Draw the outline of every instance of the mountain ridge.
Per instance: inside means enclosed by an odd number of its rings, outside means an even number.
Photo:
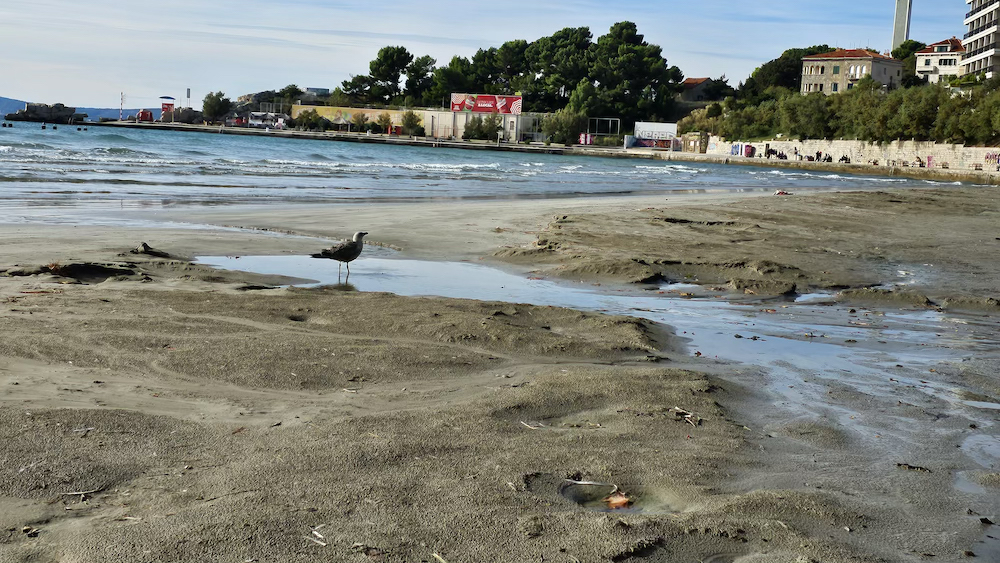
[[[87,114],[90,121],[97,121],[103,118],[114,119],[118,119],[120,114],[119,108],[91,108],[77,107],[76,112]],[[27,102],[20,100],[0,96],[0,119],[9,114],[24,109]],[[141,108],[136,108],[132,109],[123,109],[123,116],[135,115]],[[144,108],[152,110],[154,119],[159,119],[161,112],[160,108]]]

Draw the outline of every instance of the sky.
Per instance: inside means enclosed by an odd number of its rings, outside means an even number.
[[[221,91],[234,100],[240,95],[289,86],[335,88],[352,75],[368,74],[368,64],[382,46],[403,45],[416,56],[428,54],[444,65],[455,55],[470,57],[477,51],[514,39],[534,40],[566,27],[588,26],[596,39],[618,21],[633,21],[649,43],[660,45],[669,64],[679,66],[686,77],[726,76],[734,87],[758,67],[788,48],[824,44],[848,48],[872,47],[886,52],[890,48],[895,0],[588,0],[475,2],[395,0],[176,0],[161,3],[144,0],[4,0],[0,5],[0,96],[35,102],[82,107],[117,108],[124,92],[126,107],[158,107],[160,96],[172,96],[187,106],[186,89],[191,89],[191,106],[200,109],[205,94]],[[930,43],[963,35],[964,0],[914,0],[911,38]]]

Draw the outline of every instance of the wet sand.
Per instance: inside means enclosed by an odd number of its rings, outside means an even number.
[[[965,399],[992,405],[1000,395],[992,356],[946,365],[906,362],[877,395],[863,382],[802,373],[782,398],[762,383],[778,376],[767,369],[692,355],[681,333],[645,320],[531,305],[275,287],[289,279],[211,270],[188,260],[201,255],[305,254],[363,227],[374,241],[414,258],[480,261],[593,283],[695,281],[746,298],[796,291],[853,289],[842,307],[814,313],[825,322],[870,322],[896,307],[993,310],[997,291],[997,199],[993,187],[880,193],[602,199],[280,208],[230,207],[115,214],[123,218],[240,227],[215,230],[113,226],[0,225],[5,254],[0,259],[0,442],[0,561],[614,561],[944,561],[990,557],[985,518],[997,519],[996,469],[974,467],[955,452],[981,452],[988,464],[996,435],[989,415],[972,418],[944,395],[927,394],[922,384],[963,390]],[[632,501],[625,510],[601,509],[606,489],[570,481],[613,483]],[[573,501],[566,487],[599,489],[585,507]],[[172,257],[128,254],[142,240]],[[864,289],[901,281],[907,289]]]

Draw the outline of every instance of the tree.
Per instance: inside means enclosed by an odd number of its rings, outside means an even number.
[[[678,68],[668,66],[660,47],[646,42],[643,35],[638,33],[636,24],[627,21],[614,24],[606,35],[600,37],[592,50],[593,56],[587,77],[599,86],[599,101],[594,104],[598,113],[619,116],[629,125],[642,118],[665,119],[672,112],[675,96],[683,76]]]
[[[327,100],[327,105],[334,107],[350,106],[351,102],[351,98],[344,91],[344,90],[338,87],[339,88],[335,88]]]
[[[380,49],[376,58],[369,65],[372,84],[372,98],[383,103],[391,103],[394,98],[400,94],[400,81],[404,72],[413,61],[413,57],[404,46],[388,46]]]
[[[703,92],[706,100],[711,101],[718,101],[723,100],[736,94],[736,90],[728,84],[728,80],[724,74],[716,79],[712,79],[708,85],[704,88]]]
[[[368,75],[356,75],[343,82],[343,91],[352,105],[366,105],[371,103],[373,98],[373,80]]]
[[[831,128],[830,123],[831,114],[828,96],[819,92],[803,96],[794,96],[784,99],[780,106],[781,126],[790,136],[801,139],[820,139],[829,137]]]
[[[387,112],[382,112],[377,116],[376,121],[377,124],[383,132],[391,132],[392,124],[392,119],[391,115]]]
[[[919,78],[916,74],[916,53],[926,47],[926,44],[912,39],[908,39],[890,53],[892,57],[903,62],[903,70],[901,82],[902,86],[907,88],[927,83],[926,79]]]
[[[361,131],[365,130],[368,123],[368,117],[366,113],[362,111],[355,111],[352,116],[351,122],[356,131]]]
[[[408,110],[403,114],[401,122],[403,135],[417,135],[418,129],[422,130],[421,123],[421,117],[411,110]]]
[[[502,121],[499,114],[493,113],[486,117],[476,116],[472,118],[466,123],[463,136],[464,140],[470,140],[474,139],[483,140],[496,140],[501,129],[501,125]]]
[[[304,130],[316,130],[325,131],[330,127],[331,123],[325,118],[319,115],[315,110],[312,109],[301,112],[295,119],[295,123],[298,128]]]
[[[455,56],[447,66],[435,69],[433,76],[433,85],[425,97],[433,104],[440,104],[444,107],[448,106],[452,93],[468,93],[471,89],[471,63],[467,58]]]
[[[425,96],[430,90],[434,83],[433,76],[437,60],[427,55],[414,59],[406,69],[405,94],[408,98],[412,98],[415,104],[428,105],[425,100]]]
[[[580,133],[585,132],[587,125],[587,117],[583,115],[567,109],[563,109],[558,111],[544,119],[542,123],[542,130],[548,140],[552,142],[564,144],[572,144],[577,142]]]
[[[738,89],[738,97],[748,100],[755,105],[760,101],[759,96],[770,87],[779,86],[797,92],[801,91],[802,63],[802,57],[829,52],[836,50],[826,45],[818,45],[802,49],[789,49],[783,52],[781,56],[766,63],[757,69]]]
[[[525,77],[529,69],[526,53],[529,43],[524,40],[513,40],[505,43],[496,50],[494,62],[498,73],[495,82],[499,93],[511,95],[518,91],[526,84]]]
[[[528,46],[525,53],[529,63],[529,73],[534,73],[537,77],[529,86],[525,102],[532,111],[550,112],[564,107],[567,99],[580,82],[589,76],[593,50],[592,35],[588,27],[565,28],[555,33],[550,37],[542,37]]]
[[[277,94],[278,96],[287,103],[301,96],[305,92],[295,84],[291,84],[278,91]]]
[[[206,121],[213,122],[226,115],[230,110],[232,106],[232,101],[221,91],[213,93],[208,93],[203,100],[203,114]]]

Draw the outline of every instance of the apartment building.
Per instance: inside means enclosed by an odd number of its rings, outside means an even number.
[[[992,78],[997,69],[998,17],[1000,13],[1000,0],[966,0],[969,8],[964,21],[968,29],[962,42],[966,52],[961,63],[963,70],[961,74],[972,74],[985,73],[987,78]]]
[[[916,53],[916,73],[919,77],[927,79],[928,83],[948,82],[953,78],[964,75],[963,68],[963,58],[966,52],[961,40],[954,37],[950,39],[929,45]]]
[[[832,52],[802,57],[802,79],[801,94],[819,92],[830,95],[852,89],[859,80],[869,75],[877,82],[890,89],[899,85],[902,78],[903,62],[873,51],[861,49],[839,49]]]

